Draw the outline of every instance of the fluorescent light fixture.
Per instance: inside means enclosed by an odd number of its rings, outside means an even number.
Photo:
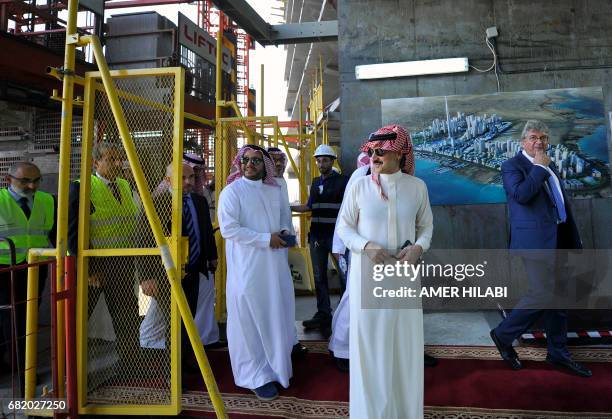
[[[468,60],[466,56],[460,58],[454,58],[414,61],[365,65],[360,65],[355,67],[356,78],[361,80],[368,79],[388,78],[450,73],[468,72]]]

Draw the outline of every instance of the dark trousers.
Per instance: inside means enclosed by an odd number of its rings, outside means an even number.
[[[548,354],[555,359],[561,359],[569,357],[567,349],[567,310],[553,308],[557,305],[554,299],[554,294],[560,282],[566,280],[566,274],[556,263],[540,259],[530,259],[524,258],[523,261],[529,283],[528,293],[519,301],[517,305],[494,331],[502,344],[509,345],[531,327],[540,317],[544,316],[547,339]],[[554,260],[554,250],[549,253]]]
[[[317,311],[331,317],[331,307],[329,293],[329,287],[327,273],[329,255],[332,251],[333,236],[323,236],[321,237],[311,236],[309,242],[315,285],[317,300]],[[346,287],[346,277],[340,270],[338,273],[340,279],[341,291],[343,293]]]
[[[27,290],[27,268],[15,270],[13,275],[15,308],[14,309],[14,319],[10,308],[11,300],[11,276],[10,272],[5,272],[0,274],[0,303],[3,307],[0,311],[0,337],[2,341],[0,343],[0,364],[4,364],[5,362],[14,363],[14,369],[20,373],[21,389],[23,393],[24,381],[25,354],[26,314]],[[42,264],[39,268],[39,277],[38,304],[40,305],[42,295],[48,274],[48,267]],[[16,359],[11,359],[13,346],[15,349]],[[16,342],[13,341],[13,325],[15,329]],[[0,265],[1,268],[6,268],[8,265]]]
[[[188,272],[183,279],[182,285],[190,310],[191,314],[195,317],[199,292],[199,285],[200,277],[198,272]],[[182,356],[185,357],[187,356],[195,358],[195,354],[192,347],[183,322],[182,323]]]
[[[125,257],[108,257],[106,258],[90,258],[90,272],[101,272],[103,282],[101,287],[88,286],[88,318],[90,317],[99,299],[101,293],[103,290],[116,337],[116,349],[121,362],[137,369],[140,361],[139,340],[139,329],[140,321],[138,311],[138,302],[134,289],[135,282],[132,269],[133,263],[133,258]]]

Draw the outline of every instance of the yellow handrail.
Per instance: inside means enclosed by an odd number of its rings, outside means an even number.
[[[170,282],[172,295],[176,302],[199,365],[215,411],[218,418],[227,418],[225,408],[203,347],[183,290],[181,286],[180,279],[177,267],[178,261],[171,251],[163,231],[148,188],[137,153],[132,140],[118,96],[115,85],[107,65],[99,39],[95,36],[89,35],[79,38],[79,45],[91,45],[114,118],[133,173],[139,194],[153,233],[156,243],[160,250],[163,264]],[[177,165],[178,169],[176,176],[177,194],[181,192],[182,165]]]

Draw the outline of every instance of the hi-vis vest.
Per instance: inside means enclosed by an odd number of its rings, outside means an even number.
[[[92,249],[113,248],[129,248],[134,247],[134,238],[138,209],[134,201],[128,181],[117,177],[116,181],[121,197],[121,203],[117,200],[107,185],[96,176],[91,175],[91,202],[94,207],[94,211],[90,216],[90,245]]]
[[[16,249],[16,263],[23,263],[27,257],[27,253],[30,248],[46,248],[51,247],[48,235],[54,224],[54,203],[52,195],[38,190],[34,195],[33,205],[29,220],[25,215],[22,209],[7,189],[0,189],[0,236],[9,238],[14,242]],[[7,265],[11,264],[9,246],[3,240],[0,244],[0,264]]]

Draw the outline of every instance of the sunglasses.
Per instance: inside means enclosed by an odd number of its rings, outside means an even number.
[[[248,158],[250,157],[243,157],[240,159],[240,163],[244,165],[248,164],[250,162],[249,161],[254,165],[256,166],[264,162],[262,158],[254,157]]]
[[[387,151],[388,150],[380,149],[381,148],[374,149],[370,149],[372,148],[368,149],[368,156],[371,157],[374,155],[381,157],[385,155]]]

